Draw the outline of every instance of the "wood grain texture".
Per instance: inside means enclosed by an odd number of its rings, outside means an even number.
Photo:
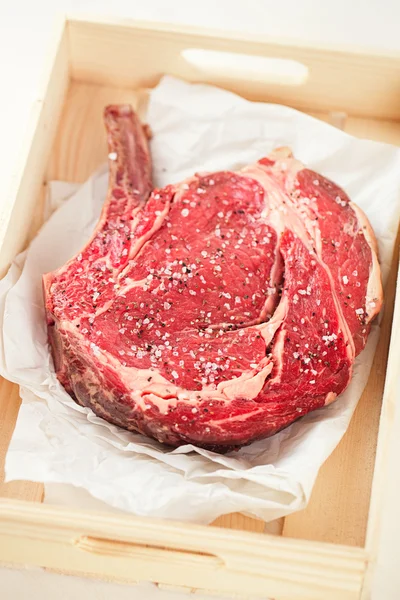
[[[399,90],[400,59],[398,55],[372,54],[361,50],[349,51],[322,47],[316,48],[285,40],[260,38],[254,35],[245,36],[239,32],[228,32],[145,22],[114,21],[98,19],[90,22],[83,17],[69,18],[68,27],[71,55],[71,71],[73,79],[100,84],[133,88],[154,86],[165,73],[194,82],[211,83],[230,90],[252,100],[276,102],[304,110],[335,111],[344,111],[355,116],[395,119],[400,118]],[[239,63],[234,70],[210,68],[190,64],[181,53],[192,48],[218,52],[226,52],[296,61],[309,69],[308,78],[301,85],[278,84],[266,74],[244,69],[241,73]],[[127,67],[127,61],[135,67]]]
[[[56,126],[62,109],[69,80],[68,42],[63,18],[55,24],[47,63],[43,68],[42,93],[32,107],[31,117],[24,144],[21,148],[20,161],[14,168],[10,193],[3,198],[0,204],[0,275],[4,274],[14,256],[22,250],[40,224],[43,196],[43,185],[44,175],[56,131]],[[41,501],[43,494],[43,485],[29,482],[18,482],[4,483],[4,464],[6,451],[14,428],[20,404],[18,387],[0,378],[0,496],[35,501]]]
[[[289,600],[358,600],[368,557],[363,549],[322,544],[259,534],[163,520],[81,511],[32,503],[18,503],[0,499],[0,561],[19,562],[80,573],[91,573],[107,579],[137,581],[149,580],[168,585],[176,585],[222,593]]]
[[[65,104],[47,171],[47,180],[55,179],[80,183],[85,181],[97,168],[107,160],[107,145],[103,117],[104,107],[108,104],[129,103],[143,116],[148,94],[145,90],[137,91],[125,89],[72,82],[69,88]]]
[[[240,513],[231,513],[220,517],[213,522],[211,526],[217,526],[222,528],[260,533],[265,533],[273,535],[281,535],[284,524],[284,518],[277,519],[266,523],[260,519],[249,517]]]
[[[399,364],[400,342],[400,267],[399,267],[397,283],[395,310],[392,327],[391,343],[385,387],[383,407],[380,422],[375,470],[372,489],[370,509],[367,532],[366,549],[372,558],[364,582],[362,600],[366,600],[383,598],[387,600],[398,600],[400,587],[400,576],[398,556],[398,550],[400,534],[400,522],[398,515],[400,480],[400,472],[398,467],[400,451],[400,438],[398,434],[400,426],[400,383]]]
[[[66,33],[62,28],[62,21],[56,29],[51,49],[55,55],[50,54],[48,62],[44,70],[43,87],[43,96],[39,96],[31,109],[31,117],[24,144],[22,145],[18,164],[13,169],[10,189],[6,189],[6,193],[2,198],[0,205],[0,277],[4,274],[14,256],[20,252],[26,244],[31,226],[32,219],[36,209],[37,198],[40,190],[55,134],[58,120],[62,109],[69,80],[68,50]]]
[[[395,145],[400,145],[400,121],[380,120],[350,117],[346,119],[345,131],[350,134],[358,137],[387,143]]]
[[[43,495],[43,485],[39,483],[20,481],[15,481],[4,484],[4,472],[5,456],[14,428],[20,404],[19,391],[18,386],[0,377],[0,498],[16,498],[22,500],[41,502]]]
[[[212,525],[215,526],[228,529],[248,531],[260,533],[263,533],[265,528],[265,523],[261,520],[249,517],[239,513],[233,513],[226,515],[224,515],[215,520]]]

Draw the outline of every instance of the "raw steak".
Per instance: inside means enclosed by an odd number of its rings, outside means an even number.
[[[110,175],[108,196],[98,226],[87,246],[64,266],[44,278],[48,328],[57,377],[74,399],[108,421],[175,447],[186,443],[225,452],[273,434],[305,414],[333,401],[349,384],[354,359],[366,343],[371,321],[381,308],[382,294],[375,238],[366,217],[334,183],[304,167],[285,147],[241,171],[198,174],[181,183],[152,191],[150,159],[145,131],[129,106],[110,106],[104,111],[109,143]]]

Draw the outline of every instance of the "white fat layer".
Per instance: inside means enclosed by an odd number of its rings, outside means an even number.
[[[265,419],[266,412],[266,405],[264,404],[249,412],[238,414],[234,416],[230,416],[226,418],[218,420],[213,420],[212,425],[213,429],[218,428],[222,430],[224,425],[228,425],[230,429],[232,423],[244,422],[253,417],[257,414],[262,414],[262,418]]]
[[[288,300],[286,296],[283,296],[272,317],[267,323],[264,323],[257,326],[258,329],[265,342],[266,348],[270,344],[275,335],[276,332],[283,322],[286,316],[288,309]]]
[[[166,202],[163,210],[159,212],[155,219],[152,227],[143,235],[135,241],[130,250],[129,258],[132,259],[137,256],[137,255],[145,243],[152,237],[155,232],[159,230],[163,223],[165,218],[168,214],[170,206],[170,201]],[[122,272],[120,276],[123,276]]]
[[[311,240],[315,243],[316,259],[324,269],[329,277],[332,294],[341,329],[347,342],[346,351],[350,360],[354,361],[355,351],[354,341],[349,328],[336,293],[333,278],[329,268],[322,260],[322,247],[319,228],[315,226],[315,222],[306,215],[301,218],[297,215],[298,208],[290,196],[298,173],[304,167],[302,163],[291,157],[287,149],[282,149],[287,157],[284,162],[285,169],[279,167],[281,161],[277,161],[273,166],[254,165],[242,170],[250,176],[256,178],[267,191],[269,200],[271,199],[270,190],[273,189],[273,199],[280,198],[277,205],[272,206],[274,211],[279,212],[279,204],[284,202],[287,210],[285,214],[285,225],[302,241],[309,250],[313,252]],[[268,170],[275,172],[280,170],[284,176],[276,180],[268,174]]]
[[[282,179],[285,181],[286,189],[292,189],[297,177],[298,172],[305,168],[302,162],[294,158],[291,149],[287,147],[280,147],[271,152],[267,157],[275,162],[273,166],[268,167],[273,170],[275,175],[281,172]]]
[[[268,217],[268,222],[272,224],[279,236],[285,228],[290,229],[303,243],[309,250],[312,250],[309,236],[303,222],[296,213],[289,201],[288,194],[282,189],[282,185],[271,175],[266,171],[270,168],[259,164],[256,164],[243,169],[240,173],[257,181],[264,188],[268,203],[266,206],[264,217]]]
[[[157,215],[152,227],[146,232],[146,234],[139,237],[135,240],[130,249],[129,256],[129,260],[126,266],[118,275],[118,280],[123,280],[126,274],[129,273],[132,267],[131,261],[137,258],[145,243],[153,236],[155,232],[159,230],[163,223],[166,216],[168,215],[170,207],[170,201],[166,202],[163,210]],[[128,283],[128,288],[126,291],[130,290],[129,286],[135,287],[141,284],[141,282],[135,282],[132,280],[125,279]],[[140,214],[135,219],[131,230],[134,232],[140,221]],[[121,288],[117,295],[120,295],[124,293]]]
[[[219,383],[217,387],[218,392],[223,394],[229,401],[239,397],[247,400],[251,400],[257,397],[261,391],[264,385],[266,379],[271,372],[273,367],[273,363],[269,361],[266,366],[261,369],[258,373],[254,374],[254,371],[246,371],[238,378]],[[212,393],[210,397],[214,397],[214,393]]]
[[[329,392],[326,397],[325,400],[325,406],[330,404],[336,399],[337,395],[337,394],[333,392]]]
[[[283,328],[278,334],[274,344],[273,350],[273,354],[275,365],[277,368],[277,373],[273,379],[269,383],[271,384],[275,382],[280,380],[281,375],[283,367],[284,346],[285,344],[286,330]]]
[[[357,217],[360,227],[366,227],[362,230],[365,238],[370,247],[371,251],[372,259],[367,287],[365,303],[366,307],[366,311],[368,315],[367,322],[370,322],[380,310],[383,302],[383,291],[381,277],[381,273],[378,258],[378,250],[376,238],[368,219],[362,210],[358,206],[351,202],[350,205]]]

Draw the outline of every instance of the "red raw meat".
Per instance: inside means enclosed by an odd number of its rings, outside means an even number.
[[[198,174],[181,183],[152,191],[150,157],[145,131],[129,106],[109,106],[105,112],[109,144],[110,178],[108,195],[99,224],[85,248],[60,269],[44,276],[44,284],[49,336],[58,379],[74,399],[108,421],[173,446],[189,443],[222,452],[274,434],[310,411],[332,402],[349,385],[354,359],[366,343],[371,321],[381,308],[382,293],[375,237],[366,217],[334,183],[304,167],[285,147],[241,171]]]

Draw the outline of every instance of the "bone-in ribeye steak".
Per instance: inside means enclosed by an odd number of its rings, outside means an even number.
[[[349,384],[354,359],[366,343],[372,318],[379,312],[383,300],[375,237],[365,215],[337,185],[305,167],[283,148],[238,172],[223,171],[210,174],[198,174],[180,184],[152,190],[150,157],[145,130],[129,106],[108,106],[105,111],[109,147],[110,175],[108,196],[97,229],[84,249],[64,266],[44,278],[49,337],[58,379],[76,401],[113,423],[174,446],[190,443],[209,449],[228,450],[271,435],[307,413],[333,401]]]

